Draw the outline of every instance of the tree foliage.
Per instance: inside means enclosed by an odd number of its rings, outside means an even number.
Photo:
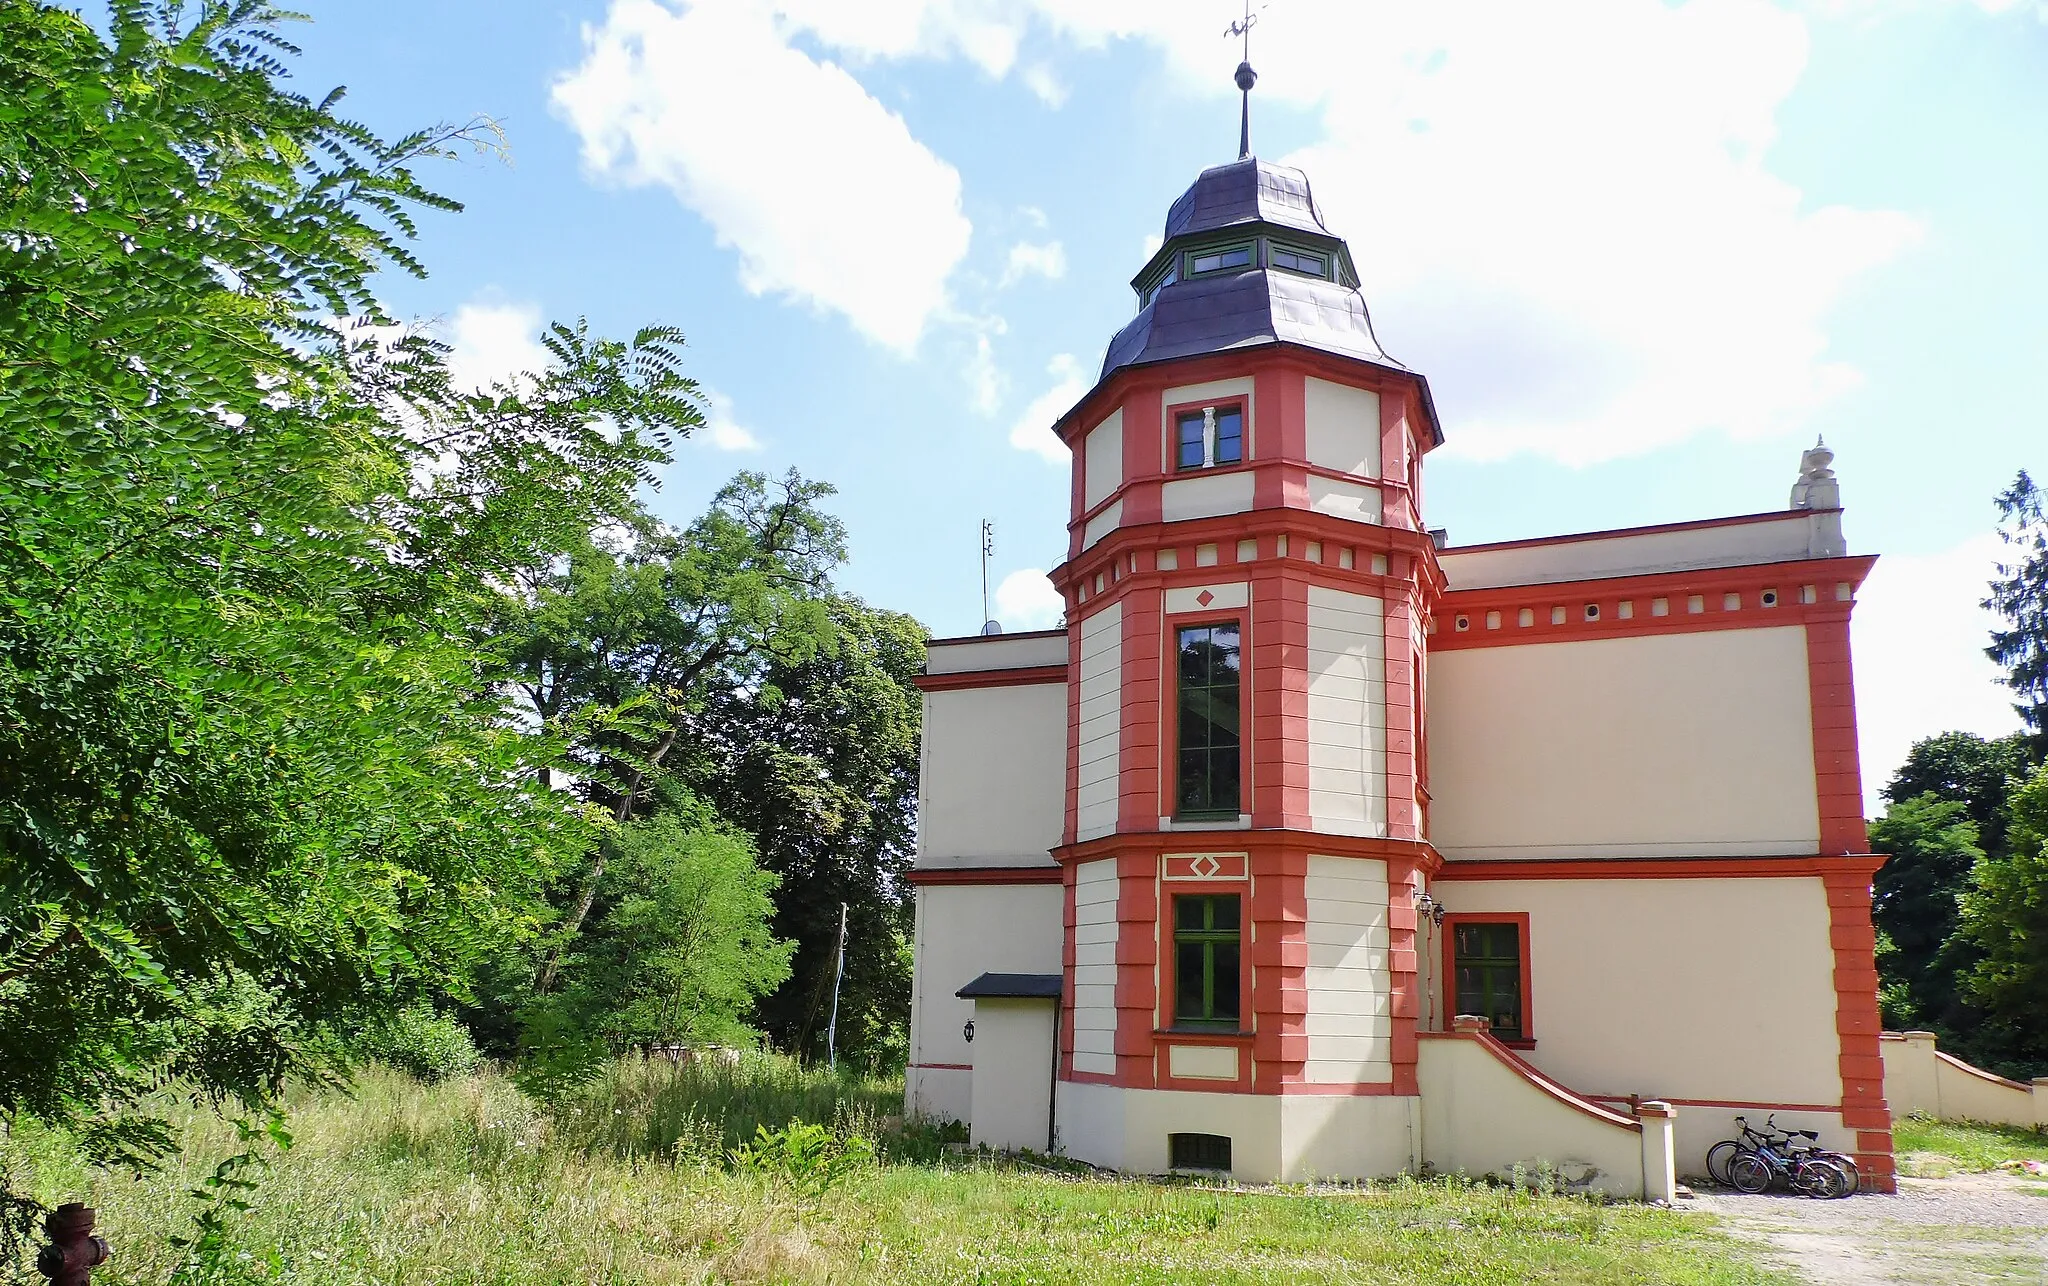
[[[1963,926],[1981,956],[1965,979],[1968,997],[1988,1018],[1976,1043],[1997,1063],[2028,1076],[2048,1072],[2048,764],[2036,769],[2011,795],[2012,842],[2006,855],[1981,861],[1962,903]]]
[[[76,1117],[175,1073],[211,1092],[258,1099],[318,1057],[313,1028],[433,981],[444,985],[533,919],[526,890],[593,842],[590,820],[542,779],[555,744],[504,717],[499,660],[476,643],[516,575],[626,512],[675,437],[702,422],[674,331],[653,328],[622,344],[559,325],[547,335],[551,367],[514,385],[470,392],[451,384],[443,345],[389,324],[370,289],[378,270],[423,271],[405,248],[416,210],[456,208],[420,185],[412,169],[474,133],[430,130],[388,143],[337,114],[339,91],[318,102],[282,90],[278,14],[258,3],[116,4],[103,36],[71,14],[24,0],[0,0],[0,1031],[0,1110]]]
[[[848,943],[839,1013],[839,1052],[876,1064],[902,1058],[910,996],[906,944],[912,932],[908,873],[914,854],[922,705],[911,679],[922,671],[927,630],[910,617],[838,595],[828,602],[837,645],[769,666],[759,692],[731,690],[706,715],[711,752],[697,764],[697,786],[717,802],[722,813],[753,834],[764,865],[783,880],[774,929],[797,944],[790,980],[761,1004],[760,1022],[783,1049],[823,1057],[842,905],[848,906]]]
[[[1887,944],[1882,965],[1886,983],[1885,1020],[1888,1026],[1956,1025],[1959,1018],[1957,975],[1970,961],[1956,959],[1962,944],[1951,942],[1960,921],[1959,903],[1975,865],[1985,854],[1978,844],[1979,830],[1965,802],[1926,792],[1894,802],[1870,828],[1871,845],[1891,857],[1873,879],[1872,920]]]
[[[2014,707],[2032,733],[2031,740],[2037,758],[2048,754],[2048,501],[2024,469],[1997,501],[2001,517],[2000,534],[2007,548],[2007,560],[2002,562],[1984,605],[2004,618],[2006,628],[1994,630],[1987,654],[2005,670],[2007,685],[2019,696]]]

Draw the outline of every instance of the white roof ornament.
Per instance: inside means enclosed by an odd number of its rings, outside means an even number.
[[[1800,468],[1800,474],[1792,489],[1789,507],[1793,509],[1827,509],[1840,507],[1839,485],[1830,466],[1835,454],[1825,446],[1824,439],[1817,438],[1816,447],[1803,453]]]
[[[1802,454],[1799,477],[1792,487],[1789,509],[1810,511],[1809,554],[1815,557],[1838,557],[1847,554],[1846,543],[1841,526],[1841,502],[1839,481],[1831,467],[1834,454],[1818,436],[1815,447]]]

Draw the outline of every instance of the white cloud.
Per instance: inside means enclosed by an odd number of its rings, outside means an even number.
[[[1065,276],[1067,265],[1063,244],[1057,240],[1043,243],[1019,243],[1012,246],[1008,254],[1006,266],[999,282],[999,287],[1010,286],[1028,275],[1036,275],[1055,280]]]
[[[1030,403],[1014,422],[1009,434],[1009,443],[1019,449],[1035,453],[1053,464],[1068,464],[1071,453],[1051,429],[1059,416],[1074,406],[1093,384],[1076,358],[1069,354],[1058,354],[1049,362],[1047,372],[1055,383]]]
[[[1916,740],[1955,729],[1996,737],[2021,726],[1997,667],[1983,653],[1997,618],[1980,606],[2004,548],[1994,533],[1989,533],[1932,555],[1884,555],[1861,590],[1852,623],[1859,743],[1867,813],[1875,817],[1883,808],[1879,795]]]
[[[704,429],[704,439],[720,451],[751,452],[763,449],[763,444],[755,434],[734,419],[732,398],[714,390],[706,390],[706,399],[710,406]]]
[[[471,389],[512,382],[519,374],[540,372],[551,362],[551,356],[538,340],[543,317],[537,303],[518,302],[493,304],[466,303],[457,310],[449,326],[449,368],[452,379],[458,388]]]
[[[1747,438],[1788,435],[1862,377],[1829,350],[1828,319],[1853,283],[1906,251],[1923,234],[1919,221],[1900,211],[1815,206],[1766,164],[1778,114],[1806,70],[1809,14],[1758,0],[1679,6],[1660,0],[1590,0],[1563,6],[1496,0],[1444,6],[1297,0],[1262,24],[1253,57],[1263,76],[1252,105],[1255,145],[1263,102],[1319,116],[1320,140],[1287,159],[1309,170],[1332,227],[1351,240],[1383,340],[1395,356],[1431,376],[1455,452],[1489,459],[1530,451],[1577,464],[1644,452],[1709,431]],[[1157,50],[1178,90],[1221,104],[1235,95],[1217,52],[1218,26],[1181,0],[893,0],[889,10],[915,11],[920,39],[868,37],[867,44],[943,56],[953,23],[1006,22],[1018,40],[1035,25],[1074,46],[1138,40]],[[1218,160],[1234,140],[1216,111]],[[2016,0],[1975,0],[1982,8],[2018,7]]]
[[[914,56],[936,57],[963,56],[989,76],[1001,79],[1015,63],[1022,30],[1013,4],[980,0],[810,0],[774,0],[775,15],[790,28],[802,29],[820,41],[856,57],[898,59]]]
[[[1019,76],[1027,88],[1047,107],[1056,110],[1063,106],[1069,95],[1069,90],[1049,65],[1044,63],[1033,63],[1023,68]]]
[[[992,340],[987,332],[976,335],[976,350],[966,368],[971,404],[980,415],[993,415],[998,410],[1008,386],[1008,380],[994,360]]]
[[[914,350],[927,322],[946,305],[946,280],[966,253],[972,226],[962,212],[959,173],[912,136],[902,118],[879,103],[845,69],[789,45],[790,26],[752,0],[694,4],[676,11],[652,0],[613,0],[601,26],[584,25],[584,60],[555,83],[552,102],[581,138],[584,161],[593,172],[633,185],[663,184],[710,225],[720,244],[738,251],[740,281],[751,293],[775,293],[843,314],[863,334],[902,353]],[[858,50],[885,56],[903,49],[905,14],[924,5],[859,6],[862,19],[875,19]],[[821,3],[791,6],[830,43],[850,42],[862,31],[849,6]],[[1009,66],[973,24],[951,33],[952,44],[986,67]]]
[[[1042,569],[1030,568],[1011,572],[998,584],[994,595],[997,618],[1009,630],[1024,630],[1050,628],[1058,623],[1064,611],[1064,603]]]
[[[1049,227],[1049,217],[1042,208],[1027,205],[1019,208],[1020,215],[1036,229],[1043,230]]]

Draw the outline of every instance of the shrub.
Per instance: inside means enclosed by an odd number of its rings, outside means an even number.
[[[482,1058],[468,1030],[459,1022],[423,1001],[407,1008],[370,1029],[356,1047],[362,1057],[379,1060],[428,1084],[477,1072]]]

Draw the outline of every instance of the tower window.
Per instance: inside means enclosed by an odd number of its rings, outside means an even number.
[[[1185,412],[1176,417],[1176,466],[1180,471],[1241,463],[1243,458],[1243,412],[1240,406],[1225,406]]]
[[[1529,1038],[1525,999],[1524,924],[1519,920],[1473,920],[1456,920],[1451,927],[1454,983],[1454,1014],[1482,1015],[1490,1020],[1492,1034],[1504,1041],[1520,1041]]]
[[[1249,267],[1252,262],[1252,249],[1249,244],[1209,250],[1189,252],[1186,270],[1189,276]]]
[[[1240,895],[1183,895],[1174,897],[1174,1025],[1237,1031],[1240,1023]]]
[[[1181,627],[1177,632],[1177,690],[1178,782],[1176,815],[1189,818],[1216,817],[1235,819],[1240,810],[1240,633],[1237,623]]]
[[[1322,255],[1309,253],[1277,245],[1270,246],[1268,266],[1319,278],[1326,277],[1326,260]]]

